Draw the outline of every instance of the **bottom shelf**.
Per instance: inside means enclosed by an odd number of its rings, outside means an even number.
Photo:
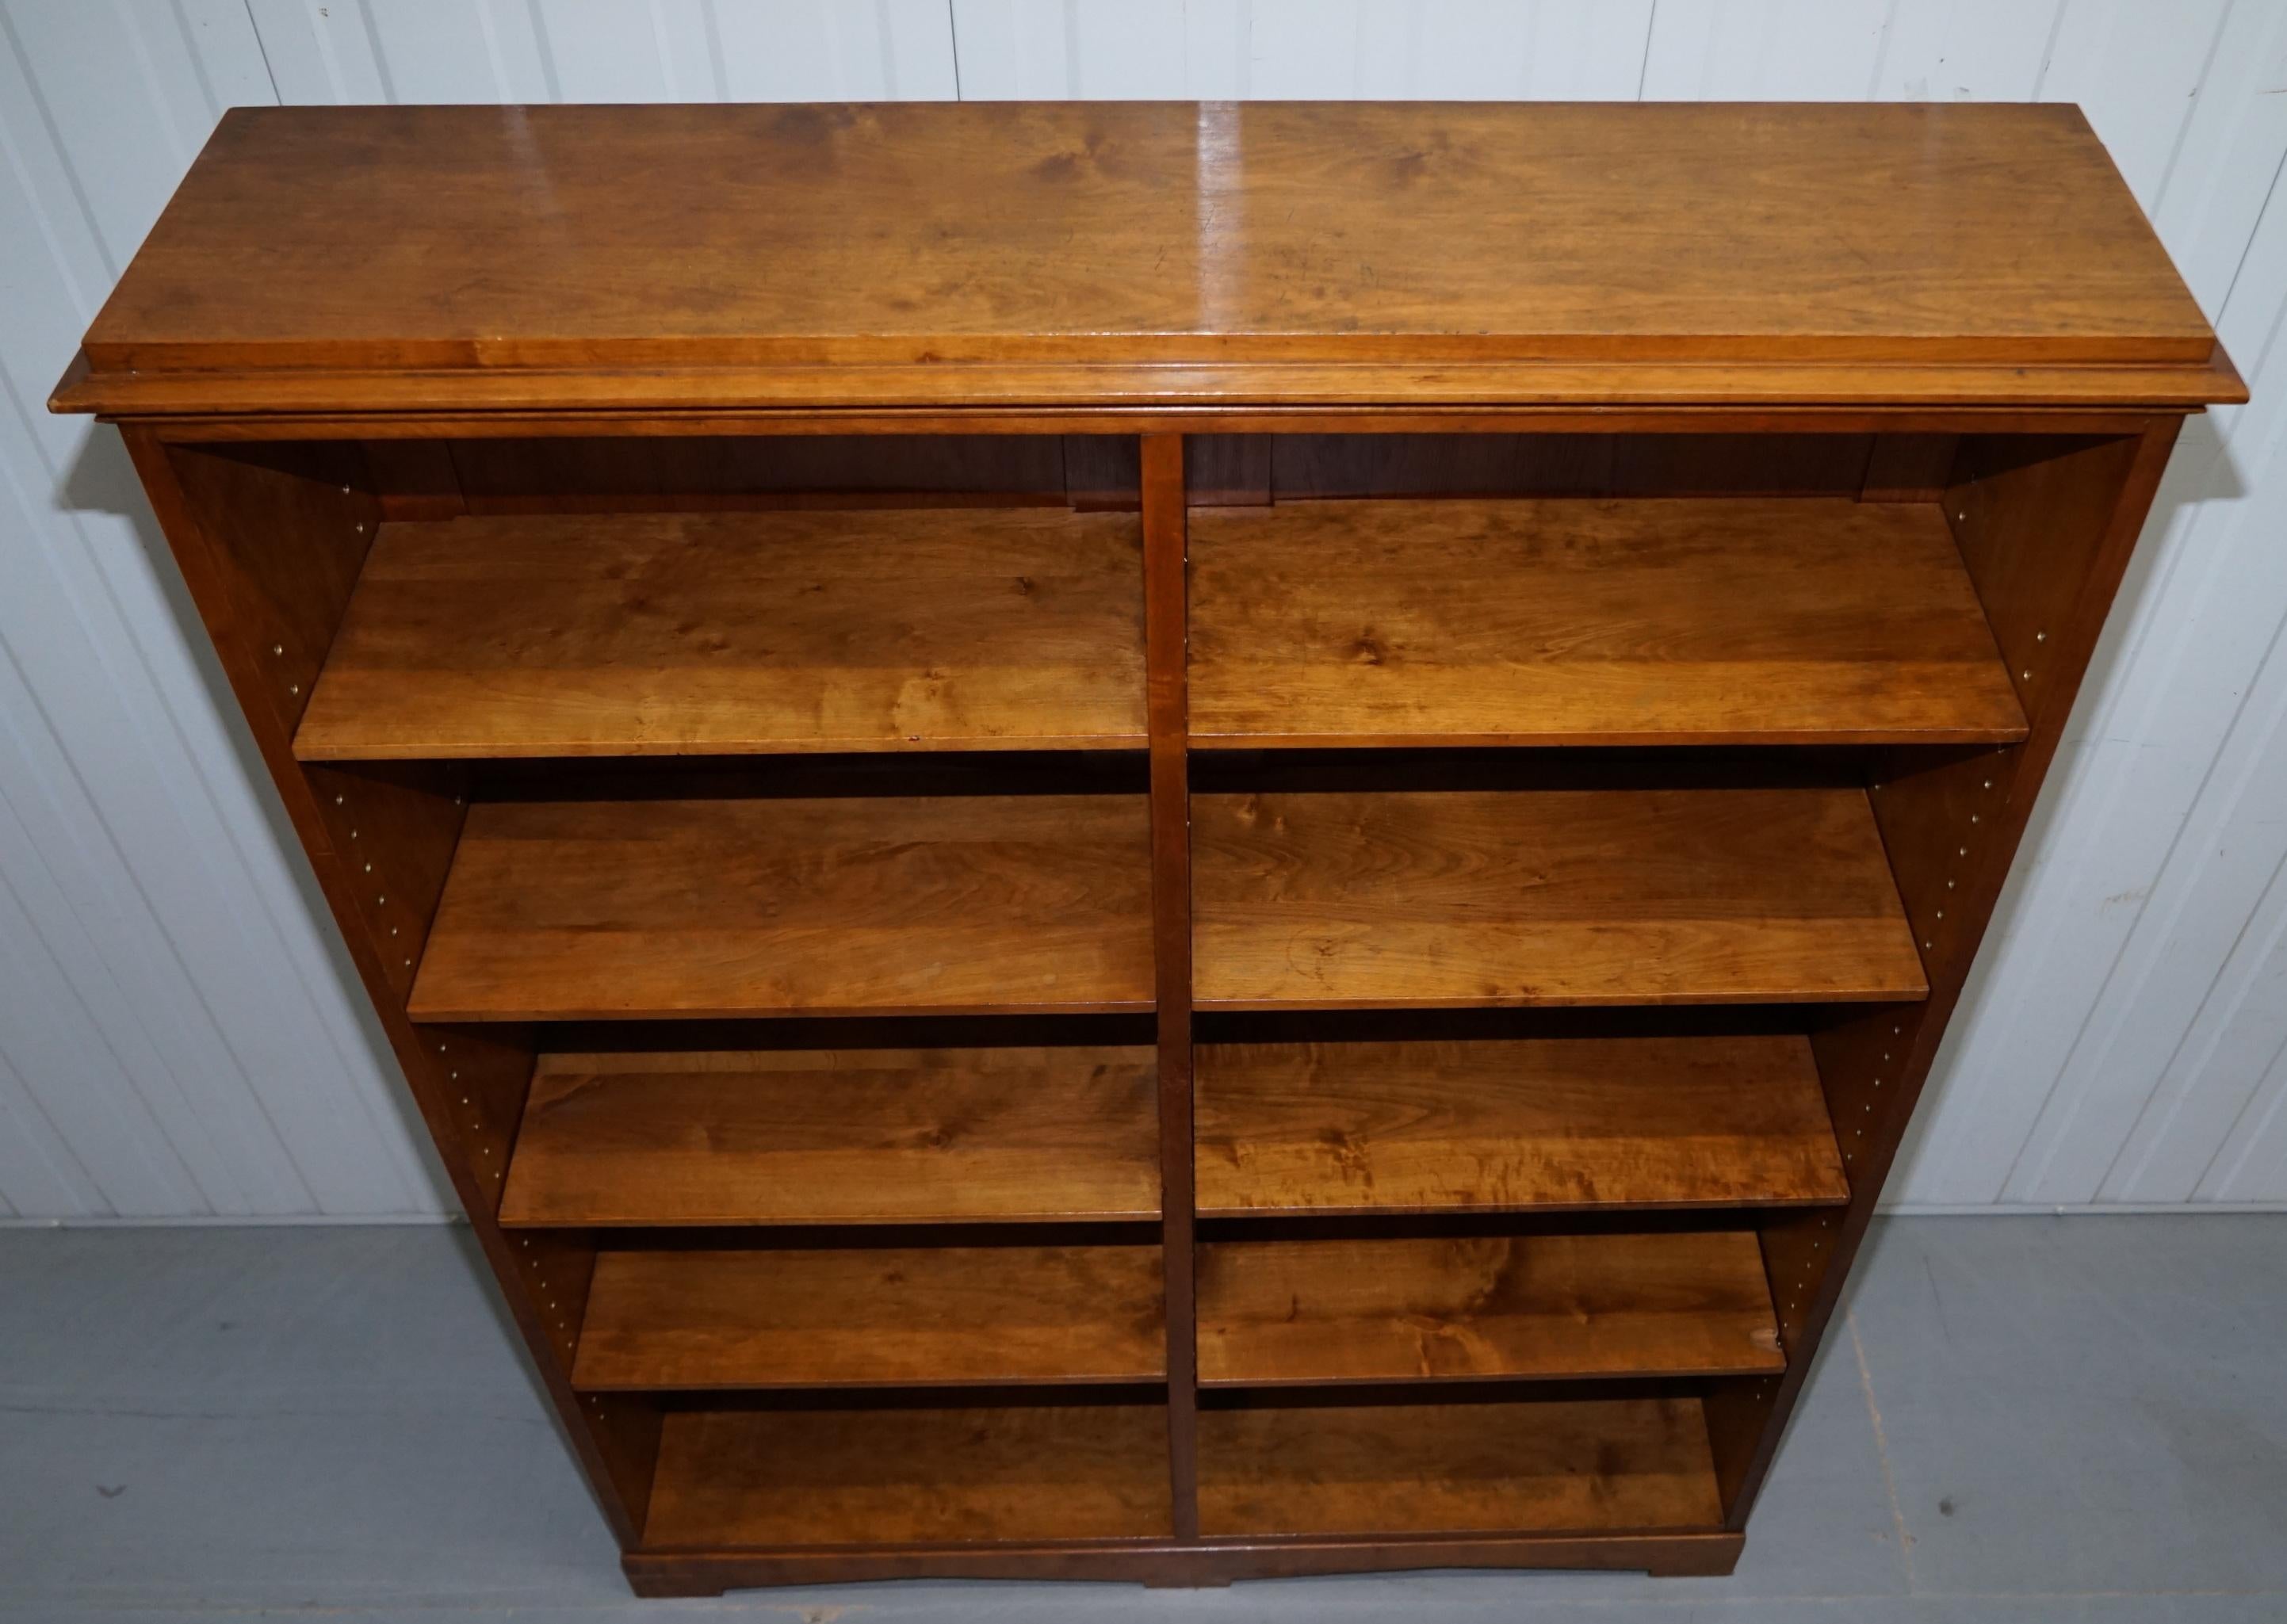
[[[1206,1410],[1199,1419],[1199,1516],[1202,1535],[1428,1535],[1500,1531],[1527,1533],[1716,1529],[1723,1518],[1705,1417],[1697,1398],[1656,1397],[1481,1404],[1266,1407]]]
[[[665,1416],[645,1533],[645,1549],[889,1545],[1166,1538],[1172,1531],[1166,1413],[1159,1405],[1110,1404],[1004,1407],[684,1410]]]

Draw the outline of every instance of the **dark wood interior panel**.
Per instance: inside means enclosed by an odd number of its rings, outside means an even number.
[[[1157,1382],[1167,1371],[1158,1245],[995,1247],[787,1248],[771,1250],[609,1250],[599,1257],[581,1330],[574,1381],[582,1391]]]
[[[1857,495],[1866,474],[1873,438],[1858,434],[1290,434],[1270,437],[1271,489],[1276,500],[1459,496],[1562,496]]]
[[[1926,988],[1864,793],[1848,789],[1675,789],[1336,792],[1195,795],[1193,808],[1195,1004],[1232,1009],[1538,1005],[1912,999]]]
[[[1242,1386],[1601,1376],[1679,1376],[1769,1372],[1785,1368],[1759,1245],[1753,1231],[1218,1242],[1202,1248],[1199,1261],[1199,1362],[1202,1384]]]
[[[1203,1532],[1211,1535],[1339,1534],[1368,1532],[1421,1535],[1477,1530],[1565,1531],[1714,1527],[1721,1516],[1699,1401],[1690,1398],[1639,1398],[1487,1404],[1217,1407],[1201,1416],[1200,1497]]]
[[[1140,453],[1137,436],[1071,434],[1061,437],[1067,501],[1079,510],[1134,510],[1140,506]]]
[[[1194,507],[1261,506],[1272,501],[1272,452],[1277,437],[1259,434],[1207,434],[1186,436],[1186,501]]]
[[[302,715],[380,523],[381,507],[370,492],[365,461],[356,443],[294,443],[165,448],[186,521],[195,526],[227,619],[210,627],[218,641],[234,637],[243,649],[236,683],[243,704],[277,717],[289,732]]]
[[[411,990],[466,818],[470,780],[466,769],[455,763],[412,762],[352,767],[313,766],[304,769],[320,822],[341,862],[357,917],[363,924],[387,983],[400,1003]]]
[[[1936,502],[1942,500],[1951,480],[1961,437],[1949,433],[1910,433],[1874,435],[1860,498],[1870,502]]]
[[[922,1013],[970,1014],[1149,1009],[1153,991],[1147,809],[1141,796],[1044,795],[492,802],[472,808],[408,1006],[416,1019],[437,1021]]]
[[[667,1051],[543,1054],[538,1064],[502,1209],[503,1222],[520,1226],[669,1226],[1157,1218],[1161,1202],[1153,1053],[1149,1048],[1053,1047],[1023,1049]]]
[[[1849,1194],[1805,1038],[1798,1035],[1706,1035],[1204,1045],[1199,1051],[1198,1116],[1199,1204],[1204,1213],[1394,1213],[1839,1203]]]
[[[469,512],[479,514],[578,510],[629,511],[828,506],[1066,503],[1064,440],[1055,434],[994,436],[942,434],[893,436],[680,436],[458,439],[451,451]]]
[[[1159,1406],[1100,1405],[929,1409],[691,1410],[668,1414],[644,1540],[645,1548],[892,1545],[902,1542],[1001,1543],[1165,1537],[1170,1533],[1164,1410]]]
[[[467,505],[449,441],[436,439],[371,439],[361,443],[361,452],[384,522],[417,522],[447,519],[466,514]]]

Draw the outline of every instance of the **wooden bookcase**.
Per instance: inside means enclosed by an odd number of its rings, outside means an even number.
[[[1727,1572],[1997,897],[2184,414],[2244,391],[2074,108],[1096,106],[275,110],[228,116],[94,325],[55,405],[117,422],[247,721],[557,1413],[645,1593],[915,1574],[1123,1577],[1176,1585],[1318,1571],[1475,1565]]]

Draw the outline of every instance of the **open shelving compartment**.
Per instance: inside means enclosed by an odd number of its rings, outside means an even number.
[[[192,586],[246,627],[228,661],[424,1110],[647,1591],[918,1573],[1199,1578],[1448,1564],[1725,1569],[1992,902],[2093,635],[2125,520],[2164,447],[2148,434],[1711,433],[1573,432],[423,438],[170,445],[161,465],[208,552]]]

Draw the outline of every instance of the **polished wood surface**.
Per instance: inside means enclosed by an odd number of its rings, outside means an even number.
[[[1202,1248],[1199,1262],[1199,1370],[1202,1385],[1278,1385],[1500,1378],[1767,1374],[1785,1369],[1760,1247],[1753,1232],[1217,1242]]]
[[[1756,1002],[1915,998],[1926,987],[1864,793],[1856,790],[1694,788],[1225,793],[1193,797],[1195,1003],[1203,1007],[1248,1009]]]
[[[1162,1536],[1169,1533],[1164,1412],[1155,1405],[973,1408],[675,1412],[667,1417],[645,1544],[648,1548],[1022,1541]]]
[[[550,369],[555,399],[623,374],[622,403],[694,406],[759,398],[791,368],[890,367],[946,400],[1025,397],[1003,368],[1033,367],[1071,387],[1073,367],[1186,363],[1199,376],[1162,380],[1171,401],[1212,392],[1238,368],[1259,399],[1282,367],[1366,364],[1343,398],[1394,400],[1427,368],[1505,363],[1722,365],[1737,390],[1762,366],[1843,363],[1957,366],[1995,383],[2025,365],[2204,367],[2213,335],[2078,109],[2067,106],[1046,104],[240,109],[227,114],[90,331],[70,405],[116,409],[139,382],[204,369],[209,406],[256,374],[328,374],[311,409],[374,409],[355,375],[421,371],[429,410],[485,398],[460,385]],[[837,375],[808,382],[809,398],[857,396]],[[1525,398],[1563,398],[1562,380],[1545,380]],[[1479,404],[1521,388],[1489,379]]]
[[[1677,1529],[1715,1526],[1722,1520],[1700,1407],[1697,1399],[1646,1398],[1488,1404],[1270,1407],[1210,1410],[1201,1416],[1200,1495],[1203,1531],[1210,1534],[1337,1534],[1366,1531],[1408,1535],[1482,1530]]]
[[[514,1226],[804,1224],[1157,1218],[1160,1202],[1153,1056],[1148,1048],[1043,1048],[911,1051],[811,1050],[541,1055],[501,1207],[501,1222]]]
[[[1591,744],[2003,743],[2023,736],[2025,721],[1969,579],[1936,506],[1824,499],[1323,501],[1199,511],[1191,518],[1191,729],[1194,744],[1215,746]]]
[[[806,1014],[1051,1013],[1151,1007],[1152,969],[1147,812],[1142,797],[1107,794],[484,803],[472,806],[408,1004],[416,1020],[447,1021]]]
[[[295,739],[302,759],[598,755],[1140,746],[1144,743],[1139,535],[1134,516],[1048,509],[881,510],[853,512],[540,515],[383,525]]]
[[[1284,1541],[1237,1536],[1212,1541],[1181,1540],[1070,1541],[1031,1547],[910,1544],[824,1550],[803,1547],[628,1553],[621,1565],[637,1595],[647,1597],[711,1596],[750,1588],[929,1578],[1017,1581],[1084,1580],[1157,1586],[1219,1586],[1242,1581],[1405,1568],[1634,1572],[1658,1577],[1726,1576],[1735,1570],[1745,1536],[1729,1529],[1653,1534],[1489,1533],[1394,1542],[1374,1534]]]
[[[1204,1045],[1198,1058],[1198,1199],[1202,1213],[1224,1217],[1280,1211],[1348,1214],[1837,1203],[1850,1194],[1807,1043],[1799,1036],[1719,1036]]]
[[[2079,114],[2067,107],[1253,106],[293,109],[231,114],[97,321],[51,405],[112,414],[518,1329],[645,1589],[938,1575],[1217,1580],[1397,1565],[1726,1568],[1832,1314],[2186,410],[2246,392]],[[1457,1005],[1825,1004],[1823,1008],[1514,1014]],[[385,520],[440,541],[373,622],[399,544]],[[703,766],[560,760],[638,752],[816,754]],[[1199,524],[1197,626],[1185,583],[1186,508],[1255,508]],[[1196,1382],[1194,1269],[1205,1271],[1210,1382]],[[927,1047],[1089,1038],[1119,1050]],[[1302,745],[1476,746],[1315,756]],[[702,1031],[684,1017],[818,1016]]]
[[[1156,1381],[1166,1373],[1159,1250],[1155,1244],[735,1250],[605,1251],[598,1257],[573,1371],[582,1390],[980,1384]]]
[[[1156,1018],[1167,1334],[1167,1429],[1174,1530],[1179,1538],[1195,1538],[1199,1531],[1196,1490],[1197,1403],[1194,1271],[1193,1068],[1189,761],[1186,746],[1186,497],[1188,443],[1184,436],[1158,433],[1139,441],[1139,491],[1144,524]]]

